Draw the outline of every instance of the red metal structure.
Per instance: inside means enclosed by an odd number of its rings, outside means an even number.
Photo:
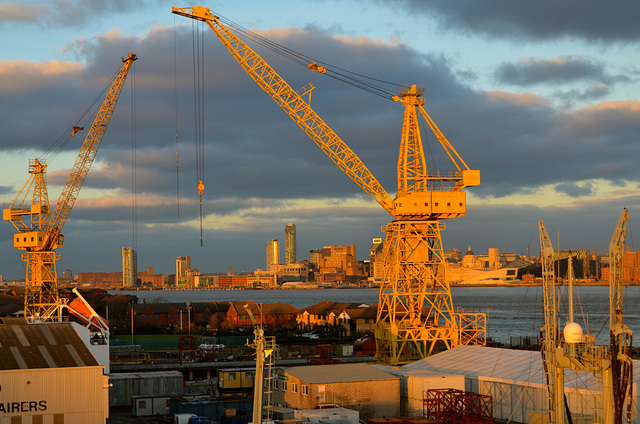
[[[472,424],[493,423],[493,405],[491,396],[485,395],[454,389],[434,389],[432,390],[427,390],[424,398],[423,411],[423,415],[428,418],[438,420],[445,423],[458,424]]]

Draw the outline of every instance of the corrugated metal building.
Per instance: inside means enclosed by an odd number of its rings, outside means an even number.
[[[38,423],[63,423],[68,424],[105,423],[108,416],[108,377],[103,374],[104,367],[100,366],[76,331],[70,323],[53,323],[29,324],[23,319],[2,319],[0,326],[0,421],[25,424]]]
[[[477,346],[460,346],[404,366],[401,370],[419,370],[452,374],[461,374],[465,376],[465,390],[493,397],[494,417],[514,423],[527,423],[533,414],[547,409],[547,396],[544,370],[540,352],[492,348]],[[596,378],[591,373],[565,370],[565,392],[572,415],[583,417],[593,416],[594,409],[598,407],[596,394],[598,386]],[[639,422],[638,393],[637,386],[640,379],[636,372],[634,376],[633,391],[634,423]],[[640,365],[640,361],[633,361],[635,370]]]

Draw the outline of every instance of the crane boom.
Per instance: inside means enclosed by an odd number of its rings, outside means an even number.
[[[125,81],[132,64],[138,58],[131,52],[127,57],[122,59],[123,64],[103,102],[89,130],[59,198],[50,221],[48,230],[41,250],[48,250],[58,243],[59,236],[66,221],[73,207],[97,153],[116,106]]]
[[[387,192],[359,158],[339,136],[331,129],[299,94],[265,61],[261,57],[220,22],[218,17],[212,14],[208,8],[196,6],[192,7],[172,8],[172,13],[205,22],[237,61],[256,83],[264,90],[337,166],[386,210],[393,215],[393,201]]]

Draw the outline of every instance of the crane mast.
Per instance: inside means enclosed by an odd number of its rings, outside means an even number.
[[[50,208],[46,186],[45,173],[47,165],[37,159],[30,161],[29,172],[31,176],[10,207],[3,210],[3,219],[11,222],[18,232],[14,237],[14,248],[27,251],[21,257],[26,263],[25,296],[25,316],[31,320],[43,321],[61,318],[61,313],[58,289],[56,263],[61,257],[54,249],[64,246],[64,237],[61,232],[94,160],[112,116],[128,73],[137,56],[131,52],[127,57],[122,59],[123,64],[116,76],[103,102],[83,143],[75,163],[57,202],[53,214],[50,214]],[[31,206],[27,205],[31,193]],[[29,222],[22,221],[28,216]]]
[[[384,275],[381,287],[376,330],[377,360],[394,364],[403,363],[426,356],[437,350],[464,344],[485,344],[486,322],[485,314],[476,313],[472,314],[457,313],[453,309],[440,233],[445,225],[437,220],[463,216],[466,212],[466,194],[462,189],[480,184],[480,171],[469,169],[423,108],[423,89],[414,85],[402,88],[392,99],[406,107],[398,163],[398,194],[393,200],[387,192],[357,156],[318,115],[298,92],[289,86],[275,70],[222,23],[208,8],[193,6],[172,9],[172,13],[204,22],[215,34],[248,75],[263,89],[336,165],[388,212],[395,219],[381,230],[387,233],[384,250]],[[442,172],[428,172],[426,165],[418,121],[419,116],[424,117],[456,167],[456,171]],[[312,62],[307,68],[325,73],[326,69]]]

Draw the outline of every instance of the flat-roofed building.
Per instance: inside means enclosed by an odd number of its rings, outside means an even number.
[[[273,380],[272,400],[278,406],[300,409],[315,409],[327,405],[340,405],[360,412],[360,419],[364,421],[369,418],[390,417],[397,417],[400,412],[400,378],[365,363],[300,366],[278,369]]]

